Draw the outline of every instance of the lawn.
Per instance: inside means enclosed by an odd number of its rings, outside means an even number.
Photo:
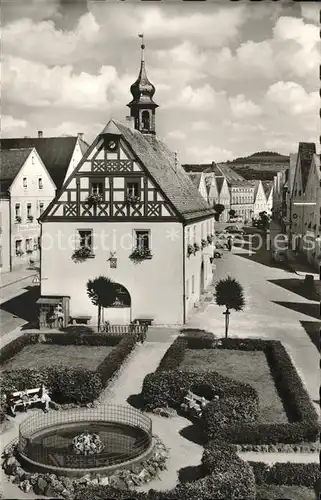
[[[286,423],[288,420],[281,400],[277,392],[265,355],[262,351],[247,351],[216,349],[187,349],[185,352],[185,357],[179,368],[185,370],[216,371],[220,374],[250,385],[256,389],[259,397],[259,423]]]
[[[61,364],[71,367],[81,367],[89,369],[96,370],[97,366],[103,361],[115,346],[91,346],[59,345],[39,343],[26,346],[17,354],[2,365],[2,370],[11,370],[23,368],[37,368],[41,366],[49,367]]]
[[[257,500],[279,500],[283,499],[290,500],[316,500],[316,496],[315,492],[311,489],[305,487],[299,486],[273,485],[258,485],[257,488]]]

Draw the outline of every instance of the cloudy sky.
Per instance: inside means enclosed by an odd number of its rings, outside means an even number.
[[[295,152],[299,141],[317,142],[320,135],[318,113],[319,64],[320,50],[318,5],[312,3],[276,2],[232,2],[209,0],[199,3],[168,0],[148,3],[132,0],[121,1],[51,0],[11,0],[2,6],[2,136],[36,136],[38,130],[43,130],[45,136],[84,132],[86,141],[91,142],[111,117],[123,120],[130,110],[125,106],[131,99],[129,88],[137,77],[140,63],[140,40],[136,35],[143,32],[145,36],[147,75],[156,87],[155,101],[160,106],[157,111],[157,132],[179,156],[180,162],[198,162],[223,161],[265,149],[284,153]]]

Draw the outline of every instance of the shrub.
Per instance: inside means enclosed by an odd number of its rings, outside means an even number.
[[[13,340],[1,348],[0,353],[0,364],[4,363],[13,357],[19,352],[27,345],[36,342],[38,339],[38,334],[32,335],[34,334],[24,334],[19,337]]]
[[[115,349],[111,351],[109,355],[101,362],[97,369],[97,375],[98,373],[104,387],[110,379],[120,368],[125,359],[130,353],[134,348],[136,344],[135,338],[133,335],[129,335],[122,338]]]
[[[184,337],[178,337],[171,345],[161,360],[156,372],[163,370],[171,370],[177,368],[184,359],[185,352],[188,342]]]
[[[192,349],[209,349],[213,347],[213,342],[215,342],[215,336],[210,332],[205,331],[201,333],[197,332],[189,333],[184,337],[186,338],[188,343],[187,348]]]
[[[181,404],[187,391],[197,384],[202,384],[206,383],[214,389],[215,394],[221,399],[225,399],[233,396],[237,398],[241,398],[247,401],[251,410],[255,405],[249,402],[256,400],[256,413],[258,406],[258,397],[255,389],[248,385],[240,383],[214,372],[198,372],[173,370],[163,371],[148,374],[143,381],[142,395],[144,403],[146,409],[153,409],[158,407],[171,406],[175,408]]]
[[[86,325],[80,325],[82,324],[78,325],[70,325],[65,328],[64,331],[66,334],[81,335],[87,335],[95,333],[93,328]]]
[[[271,466],[268,464],[261,462],[249,462],[249,464],[253,469],[257,486],[265,483],[267,484],[304,486],[309,488],[313,488],[320,477],[320,466],[316,463],[276,463]]]
[[[98,346],[115,346],[119,344],[124,337],[120,335],[108,335],[96,333],[90,334],[91,335],[82,334],[78,336],[73,333],[68,333],[62,334],[44,334],[41,341],[44,343],[51,343],[57,345],[75,345]]]

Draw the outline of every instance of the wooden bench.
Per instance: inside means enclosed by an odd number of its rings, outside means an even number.
[[[209,402],[208,400],[195,394],[190,391],[188,391],[181,406],[183,410],[193,414],[199,418],[202,414],[202,410]]]
[[[38,388],[30,389],[23,391],[17,391],[10,394],[11,402],[11,409],[15,412],[16,407],[23,406],[27,408],[28,407],[34,404],[41,402],[41,389],[40,387]],[[24,394],[26,396],[26,400],[23,399]]]
[[[78,316],[70,316],[70,322],[73,324],[84,324],[88,325],[88,322],[91,320],[92,316],[80,315],[76,315]]]

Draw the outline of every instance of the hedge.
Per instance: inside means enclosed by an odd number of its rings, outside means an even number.
[[[255,476],[251,467],[237,456],[233,450],[233,447],[218,445],[212,441],[206,448],[203,455],[202,462],[203,476],[192,482],[181,483],[173,489],[169,491],[160,491],[150,490],[147,492],[141,492],[117,490],[108,486],[97,485],[89,485],[76,487],[75,496],[75,500],[82,500],[87,497],[93,500],[105,500],[109,499],[122,500],[127,500],[131,499],[140,500],[207,500],[211,499],[226,500],[255,500],[256,494]]]
[[[230,418],[230,424],[216,426],[218,421],[212,410],[213,418],[209,419],[210,424],[205,422],[205,434],[207,439],[219,439],[237,444],[262,445],[285,443],[290,444],[304,442],[315,442],[318,436],[320,428],[317,413],[287,352],[281,342],[257,339],[240,339],[232,338],[211,340],[212,347],[208,347],[209,335],[200,333],[192,336],[188,334],[176,339],[164,356],[156,372],[145,377],[142,394],[148,408],[153,408],[167,404],[173,406],[177,405],[190,387],[188,372],[179,370],[179,365],[184,357],[185,349],[205,348],[220,349],[235,349],[247,351],[263,351],[266,356],[277,390],[283,402],[289,421],[284,424],[261,424],[257,422],[253,423],[255,418],[246,420]],[[207,383],[209,374],[195,371],[191,376],[198,379],[194,382]],[[228,410],[228,403],[222,401],[215,406],[220,409],[220,416]],[[248,401],[252,401],[249,413],[255,416],[255,401],[249,397]],[[246,410],[246,398],[238,404],[239,411]],[[230,407],[232,411],[236,409],[230,400]],[[171,374],[166,377],[166,372]],[[206,411],[202,414],[207,415]]]
[[[249,465],[252,467],[257,485],[265,484],[302,486],[310,488],[314,488],[317,481],[320,477],[320,466],[316,463],[293,463],[289,462],[285,463],[276,463],[272,466],[263,462],[251,462],[250,460]]]
[[[111,345],[115,347],[102,362],[95,371],[83,368],[70,367],[58,364],[53,367],[42,367],[30,369],[3,370],[2,375],[1,386],[3,392],[12,392],[29,388],[40,387],[43,383],[52,394],[52,399],[58,403],[88,404],[98,398],[102,390],[107,384],[110,379],[119,369],[126,358],[135,346],[135,336],[111,336],[100,334],[77,336],[69,334],[64,334],[28,335],[18,339],[5,346],[5,352],[1,351],[2,359],[11,357],[28,344],[41,341],[47,343],[63,345]],[[1,410],[6,410],[4,405]]]

